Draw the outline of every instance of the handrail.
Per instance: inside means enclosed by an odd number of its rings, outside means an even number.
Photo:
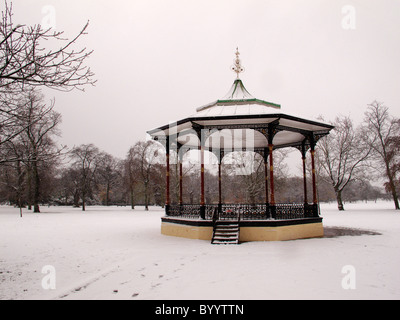
[[[219,212],[218,207],[215,207],[213,213],[212,218],[213,224],[215,227],[215,225],[219,218]]]

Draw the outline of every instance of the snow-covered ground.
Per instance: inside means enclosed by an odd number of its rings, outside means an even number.
[[[19,210],[4,206],[0,207],[0,299],[268,299],[400,299],[400,212],[396,212],[392,202],[345,204],[346,212],[338,212],[334,204],[322,204],[321,209],[327,236],[323,238],[276,242],[250,242],[237,245],[211,245],[209,241],[193,240],[160,235],[160,217],[164,214],[161,208],[152,208],[147,213],[139,207],[133,211],[128,207],[88,207],[86,212],[68,207],[41,207],[42,213],[34,214],[24,210],[23,218],[19,218]],[[379,233],[374,235],[355,232],[345,228],[352,228]],[[356,287],[346,289],[346,283]],[[50,288],[54,282],[55,289]]]

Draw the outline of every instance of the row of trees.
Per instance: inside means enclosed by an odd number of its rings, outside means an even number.
[[[92,144],[83,144],[70,150],[62,149],[52,149],[50,144],[42,145],[44,152],[39,152],[36,161],[26,160],[24,154],[28,149],[20,148],[20,158],[3,163],[0,168],[0,200],[19,207],[33,208],[35,212],[40,212],[39,204],[70,205],[81,207],[84,212],[87,204],[118,205],[131,205],[133,209],[136,201],[146,205],[147,210],[150,203],[162,205],[164,198],[163,191],[165,167],[153,162],[147,157],[151,151],[157,153],[159,147],[153,143],[139,141],[129,151],[126,159],[120,160],[101,150]],[[46,140],[51,141],[50,130]]]

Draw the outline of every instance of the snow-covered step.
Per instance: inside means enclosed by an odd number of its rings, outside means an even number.
[[[227,229],[217,227],[215,230],[216,232],[225,233],[236,233],[240,230],[238,228],[232,229],[233,228]]]
[[[238,226],[219,226],[217,227],[221,230],[237,230],[238,228]]]
[[[238,224],[218,224],[218,227],[221,228],[238,228]]]
[[[237,235],[224,235],[219,234],[214,236],[214,240],[233,240],[237,239]]]
[[[239,228],[237,227],[224,227],[216,226],[216,230],[218,231],[227,233],[232,232],[238,232]]]
[[[238,241],[236,240],[228,241],[214,240],[212,244],[238,244]]]
[[[238,244],[239,242],[239,233],[240,229],[238,223],[230,222],[229,223],[225,222],[219,222],[217,221],[215,226],[211,243],[214,244]]]
[[[217,232],[214,233],[215,237],[221,236],[224,237],[237,237],[237,232],[229,232],[229,233],[217,231]]]

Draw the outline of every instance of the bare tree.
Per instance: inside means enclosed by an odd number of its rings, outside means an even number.
[[[245,201],[252,204],[265,202],[265,168],[263,156],[253,152],[248,152],[236,151],[225,156],[223,160],[222,170],[223,176],[223,197],[226,202],[236,202]],[[277,197],[281,197],[282,183],[278,180],[284,180],[288,174],[287,164],[283,162],[289,152],[286,150],[279,149],[274,151],[274,178],[276,182],[275,189]],[[268,169],[267,175],[270,173]]]
[[[246,195],[245,201],[250,204],[260,203],[264,201],[259,199],[260,198],[261,190],[263,190],[263,183],[265,179],[264,174],[264,161],[260,156],[253,152],[245,152],[239,151],[231,154],[231,165],[229,166],[231,170],[231,174],[235,175],[240,182],[241,186],[240,190]]]
[[[17,205],[20,209],[20,215],[22,218],[22,208],[24,205],[24,193],[26,186],[26,181],[25,177],[27,172],[21,160],[23,157],[24,151],[25,149],[23,145],[14,143],[14,144],[7,142],[1,149],[2,154],[7,153],[4,157],[14,158],[17,160],[10,162],[2,163],[1,168],[1,172],[0,183],[2,191],[2,200],[7,199],[11,205],[11,203]]]
[[[111,155],[105,152],[101,152],[98,157],[98,175],[100,176],[101,184],[105,187],[105,192],[104,203],[107,207],[110,203],[110,196],[111,190],[116,184],[121,177],[121,175],[118,169],[119,167],[119,161]]]
[[[44,30],[41,25],[28,26],[24,25],[14,25],[12,4],[5,0],[0,20],[0,146],[10,142],[28,128],[21,126],[19,109],[25,104],[25,94],[20,94],[38,86],[51,88],[64,91],[69,91],[75,89],[83,90],[86,85],[95,85],[94,74],[85,63],[92,53],[85,48],[77,49],[75,45],[81,37],[85,35],[88,27],[88,22],[74,38],[68,39],[63,37],[63,32],[54,31],[50,28]],[[14,155],[5,158],[3,151],[1,154],[0,163],[17,160]],[[44,41],[58,49],[52,50],[43,46]]]
[[[154,165],[161,163],[160,156],[162,153],[160,149],[160,145],[151,140],[148,141],[139,141],[132,147],[133,156],[136,162],[137,160],[138,171],[137,169],[139,181],[142,182],[144,190],[144,196],[145,210],[148,210],[148,208],[150,197],[150,188],[151,176],[152,170]]]
[[[322,177],[331,183],[335,192],[339,211],[345,210],[342,199],[342,193],[345,188],[350,182],[355,180],[359,176],[362,171],[362,167],[371,154],[371,148],[363,143],[362,134],[361,129],[355,129],[352,121],[350,117],[342,116],[337,116],[333,124],[335,127],[329,135],[322,138],[317,146],[317,160],[321,169]]]
[[[87,197],[90,192],[93,185],[98,165],[99,149],[92,144],[84,144],[74,148],[71,152],[71,157],[73,161],[72,168],[76,170],[79,174],[78,179],[78,186],[80,195],[82,202],[82,211],[85,211],[86,207],[86,203]]]
[[[80,176],[80,172],[78,169],[71,167],[61,168],[60,179],[58,189],[58,197],[65,205],[69,205],[69,197],[73,197],[72,198],[73,207],[79,208],[80,193],[81,195],[80,188],[81,181]]]
[[[61,153],[64,147],[57,148],[52,138],[60,134],[58,127],[61,122],[61,114],[53,110],[54,105],[54,101],[51,101],[50,105],[46,105],[43,100],[43,96],[36,90],[29,90],[23,94],[25,103],[21,105],[18,111],[16,128],[21,128],[21,132],[15,139],[8,141],[7,147],[14,150],[17,163],[21,161],[26,165],[28,180],[28,188],[33,187],[31,195],[27,200],[32,202],[34,206],[34,212],[41,212],[39,207],[41,188],[41,179],[39,171],[41,166],[47,166],[50,162],[55,160]]]
[[[386,189],[391,192],[396,211],[400,209],[395,180],[396,180],[396,159],[398,156],[398,149],[393,148],[393,143],[400,135],[400,120],[391,116],[389,113],[389,109],[382,102],[373,101],[368,107],[365,113],[364,124],[364,138],[366,142],[373,150],[376,162],[378,165],[379,172],[389,180],[386,185]]]
[[[170,176],[171,180],[170,181],[171,186],[172,186],[170,190],[171,194],[171,199],[172,203],[179,203],[180,191],[180,161],[182,161],[182,177],[185,182],[187,177],[188,177],[195,167],[200,165],[191,161],[183,161],[183,159],[179,159],[180,156],[175,152],[170,152],[170,162],[171,166],[170,171]],[[164,162],[162,159],[161,161],[164,166]],[[184,153],[182,157],[185,157]],[[183,195],[183,189],[182,191],[182,197]]]
[[[125,160],[124,173],[125,171],[125,180],[129,191],[131,206],[132,209],[136,208],[135,207],[135,197],[134,193],[135,187],[138,181],[137,174],[138,176],[138,164],[136,160],[135,159],[135,151],[134,147],[131,147],[128,152],[127,156]]]
[[[52,87],[56,89],[69,91],[75,88],[81,89],[88,84],[94,84],[93,75],[89,67],[84,64],[87,58],[91,55],[93,51],[87,51],[86,48],[75,50],[74,45],[80,37],[86,34],[88,22],[74,38],[70,40],[63,37],[63,32],[52,31],[51,28],[44,30],[41,25],[28,26],[22,25],[14,25],[12,20],[13,14],[12,9],[12,5],[5,1],[0,23],[0,89],[8,88],[14,90],[22,88],[27,85]],[[55,50],[49,50],[41,46],[43,41],[54,42],[60,47]]]
[[[0,147],[11,142],[26,129],[27,123],[25,126],[21,125],[21,114],[20,110],[23,109],[27,102],[27,91],[28,93],[33,90],[20,90],[17,95],[9,94],[7,89],[3,91],[7,93],[3,95],[0,90]],[[17,160],[16,154],[11,154],[2,152],[0,159],[0,164],[3,163]]]
[[[400,178],[399,180],[400,172],[400,135],[398,135],[390,138],[389,137],[388,144],[387,153],[390,163],[392,163],[391,167],[394,178],[394,185],[396,190],[400,190]],[[385,188],[387,192],[391,192],[392,189],[389,182],[385,182]]]

